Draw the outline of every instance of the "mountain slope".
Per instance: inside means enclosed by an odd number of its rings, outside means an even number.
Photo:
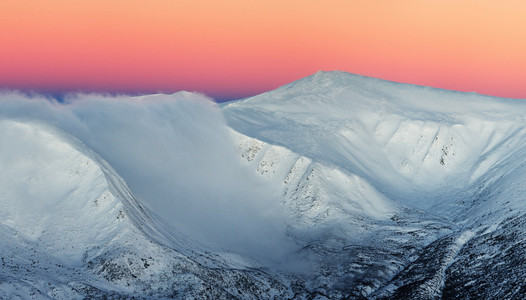
[[[71,136],[42,123],[3,119],[0,122],[0,139],[8,142],[0,145],[0,201],[1,205],[0,242],[2,270],[0,274],[0,298],[82,299],[86,297],[204,297],[221,298],[287,295],[293,291],[234,254],[211,253],[165,225],[149,212],[133,195],[123,181],[107,163]]]
[[[402,197],[407,201],[414,200],[425,206],[422,200],[409,198],[422,197],[431,192],[435,195],[440,192],[442,186],[458,189],[471,184],[491,167],[509,156],[504,150],[517,148],[520,139],[511,138],[523,134],[525,105],[516,100],[502,99],[396,83],[339,72],[320,72],[270,92],[226,105],[223,109],[229,124],[237,131],[260,140],[283,146],[299,154],[339,167],[363,177],[393,198]]]
[[[337,245],[326,242],[327,233],[319,235],[313,253],[321,257],[318,274],[325,272],[334,283],[332,289],[339,290],[342,296],[359,297],[431,298],[443,296],[452,297],[516,297],[525,284],[518,278],[526,275],[521,257],[524,211],[521,207],[523,177],[521,172],[526,156],[525,103],[518,100],[496,98],[389,82],[341,72],[320,72],[265,94],[224,105],[223,110],[230,126],[238,132],[254,138],[262,145],[273,144],[291,151],[313,166],[335,170],[345,177],[359,179],[334,188],[339,179],[324,171],[312,189],[316,196],[300,190],[306,186],[299,183],[300,197],[288,196],[287,178],[284,189],[285,201],[306,231],[321,226],[328,219],[332,227],[347,228],[336,234],[341,242]],[[387,219],[362,213],[367,202],[379,213],[378,207],[389,207]],[[317,220],[307,223],[316,207],[324,207]],[[511,270],[514,278],[504,282],[495,280]],[[342,210],[344,205],[362,207],[362,211]],[[330,259],[335,259],[339,267],[331,267]],[[257,169],[274,163],[260,162]],[[310,209],[301,209],[310,198]],[[325,198],[322,205],[314,205],[321,198]],[[313,281],[313,286],[327,288]],[[292,230],[291,236],[302,236]],[[512,252],[503,256],[498,251]],[[364,184],[371,192],[363,192]],[[305,247],[311,247],[310,242],[304,242]],[[349,253],[343,249],[358,249]],[[333,191],[324,193],[330,186]],[[359,235],[361,231],[371,235]]]
[[[416,255],[418,251],[438,237],[452,232],[452,224],[441,218],[417,209],[404,207],[387,198],[359,176],[349,174],[334,166],[328,166],[306,157],[297,155],[283,147],[269,144],[237,133],[233,133],[238,139],[239,153],[255,171],[273,185],[281,188],[280,200],[284,213],[288,215],[287,235],[297,243],[299,248],[288,260],[286,267],[293,263],[292,273],[299,272],[306,282],[307,289],[313,294],[320,293],[330,298],[363,297],[368,295],[403,269]]]

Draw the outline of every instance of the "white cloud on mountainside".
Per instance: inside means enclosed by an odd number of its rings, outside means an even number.
[[[39,96],[31,97],[16,93],[5,93],[0,95],[0,119],[28,120],[48,123],[65,131],[79,139],[105,159],[126,181],[134,193],[149,207],[171,225],[212,246],[231,250],[264,260],[273,260],[289,251],[291,246],[284,233],[284,220],[274,196],[279,191],[257,177],[239,158],[230,134],[218,106],[204,96],[186,93],[137,97],[119,96],[113,97],[90,94],[72,96],[62,104]]]

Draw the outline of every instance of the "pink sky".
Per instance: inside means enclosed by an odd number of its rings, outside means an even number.
[[[51,92],[84,91],[140,93],[164,92],[169,93],[181,90],[196,91],[222,99],[233,99],[267,91],[320,70],[339,70],[396,81],[505,97],[526,98],[526,17],[526,1],[452,0],[409,1],[405,0],[380,1],[336,0],[291,1],[187,0],[117,0],[113,1],[91,0],[56,0],[40,1],[2,0],[0,6],[0,87]]]

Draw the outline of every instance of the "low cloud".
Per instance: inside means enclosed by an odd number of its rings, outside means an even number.
[[[138,198],[169,224],[208,245],[238,252],[263,261],[277,262],[295,248],[285,235],[285,217],[280,213],[277,189],[266,184],[239,158],[221,112],[217,105],[204,96],[187,93],[136,97],[83,94],[67,96],[63,103],[37,96],[29,96],[18,93],[8,92],[0,94],[0,118],[12,118],[44,121],[62,129],[76,137],[110,163],[113,167],[126,181]]]

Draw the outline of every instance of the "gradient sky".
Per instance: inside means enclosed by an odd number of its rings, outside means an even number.
[[[267,91],[320,70],[339,70],[397,81],[506,97],[526,98],[526,1],[520,0],[309,0],[272,0],[258,1],[236,0],[47,0],[0,0],[0,87],[45,92],[88,91],[138,93],[164,92],[169,93],[181,90],[196,91],[221,99],[234,99]]]

